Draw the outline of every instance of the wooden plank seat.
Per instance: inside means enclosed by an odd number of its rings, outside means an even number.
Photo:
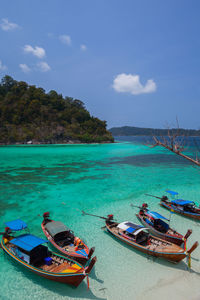
[[[57,265],[53,263],[54,264],[48,265],[42,265],[41,268],[42,269],[46,271],[52,272],[54,268],[58,266],[59,265]]]
[[[59,265],[55,264],[57,263],[53,263],[50,265],[42,265],[41,268],[42,269],[46,271],[54,272],[57,273],[61,272],[66,269],[71,267],[70,266],[67,262],[65,262]]]
[[[58,271],[58,273],[63,271],[64,270],[71,267],[70,266],[67,262],[65,262],[57,266],[55,266],[55,267],[52,271],[57,273]]]

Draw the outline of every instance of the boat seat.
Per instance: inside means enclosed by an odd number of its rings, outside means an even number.
[[[71,266],[66,262],[65,262],[60,265],[54,268],[52,271],[56,273],[57,271],[58,273],[61,272]]]
[[[42,265],[41,268],[42,269],[46,271],[50,272],[55,269],[58,265],[55,264],[57,263],[50,265],[51,266],[46,265]]]
[[[65,237],[65,239],[57,241],[56,240],[57,245],[59,245],[61,247],[67,246],[71,244],[72,242],[72,240],[70,239],[66,239]]]

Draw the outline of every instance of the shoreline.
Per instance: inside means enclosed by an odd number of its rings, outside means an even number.
[[[52,142],[26,142],[22,143],[18,142],[14,143],[0,143],[0,146],[21,146],[28,145],[26,146],[37,145],[82,145],[99,144],[111,144],[115,143],[115,141],[111,141],[93,142],[88,142],[74,141],[70,141],[68,142],[60,142],[56,143]]]

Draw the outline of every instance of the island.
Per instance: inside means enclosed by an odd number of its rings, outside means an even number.
[[[112,135],[106,128],[107,126],[106,122],[90,115],[85,107],[84,103],[80,100],[69,97],[64,97],[53,89],[47,93],[43,88],[30,85],[23,81],[17,81],[7,75],[2,78],[0,86],[0,145],[21,144],[56,144],[61,143],[65,144],[72,143],[107,143],[114,142]]]
[[[113,136],[168,136],[169,130],[169,129],[162,129],[148,128],[144,128],[128,126],[123,126],[121,127],[114,127],[109,129]],[[190,129],[177,128],[174,128],[170,129],[170,130],[171,133],[176,132],[176,134],[178,129],[178,135],[183,136],[200,136],[200,130]]]

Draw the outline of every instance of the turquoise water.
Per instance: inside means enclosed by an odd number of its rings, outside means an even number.
[[[44,238],[40,225],[42,220],[41,216],[46,210],[51,213],[52,218],[62,221],[78,235],[87,242],[90,247],[95,246],[98,260],[90,277],[90,290],[87,290],[86,280],[76,289],[66,285],[40,278],[12,262],[1,250],[0,255],[0,282],[1,288],[0,299],[108,299],[112,300],[125,299],[161,299],[189,299],[199,299],[200,254],[199,247],[192,255],[192,270],[188,272],[186,262],[175,265],[160,259],[153,259],[133,250],[114,239],[100,227],[104,226],[103,220],[87,216],[82,216],[81,210],[91,213],[104,216],[111,213],[120,221],[128,220],[138,222],[135,215],[137,209],[130,208],[130,202],[140,206],[145,200],[151,208],[169,217],[169,212],[158,205],[158,200],[143,195],[148,192],[161,197],[166,189],[171,189],[179,192],[181,197],[195,201],[200,204],[200,168],[195,167],[183,159],[160,148],[151,149],[134,140],[132,141],[101,145],[51,145],[29,146],[14,146],[0,147],[0,161],[1,165],[0,176],[0,214],[1,218],[0,231],[4,230],[4,222],[19,218],[28,223],[30,231],[37,236]],[[172,214],[171,225],[184,234],[188,228],[192,229],[193,233],[189,240],[189,246],[199,238],[200,230],[200,223]]]

